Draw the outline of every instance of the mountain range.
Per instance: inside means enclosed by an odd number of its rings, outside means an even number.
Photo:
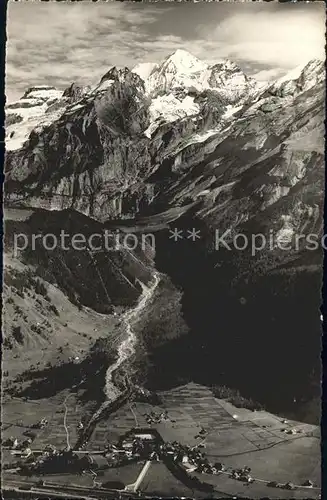
[[[29,88],[19,101],[6,105],[6,163],[5,202],[8,206],[35,210],[28,226],[45,233],[51,225],[58,232],[63,223],[90,232],[93,227],[107,228],[140,234],[150,232],[156,235],[156,248],[101,256],[98,266],[108,277],[105,282],[109,295],[103,293],[103,283],[83,271],[79,283],[77,263],[72,256],[55,255],[48,266],[47,277],[81,304],[99,311],[106,301],[117,308],[134,302],[142,291],[136,280],[149,281],[156,271],[164,276],[157,301],[138,332],[141,351],[134,367],[144,364],[143,377],[148,385],[154,388],[192,379],[208,385],[221,384],[237,388],[276,411],[296,412],[298,418],[316,421],[320,387],[320,318],[322,253],[320,248],[307,249],[304,238],[311,234],[321,237],[323,227],[325,70],[323,61],[313,60],[275,82],[257,82],[228,59],[209,65],[180,48],[160,63],[139,64],[133,70],[110,68],[96,86],[83,87],[75,83],[63,91],[47,86]],[[252,234],[273,235],[275,244],[252,255],[250,247],[241,251],[215,248],[215,234],[228,231],[227,241],[232,242],[235,235],[241,233],[251,240]],[[46,269],[50,254],[40,249],[38,255],[25,254],[24,261]],[[193,242],[185,237],[176,242],[168,236],[173,228],[183,232],[197,230],[201,236]],[[77,280],[64,278],[58,263],[61,258]],[[168,359],[171,374],[161,376]],[[296,235],[304,235],[299,244],[294,245]],[[91,281],[94,301],[87,294]],[[168,306],[170,317],[161,320]],[[287,251],[280,248],[281,243],[290,245]]]

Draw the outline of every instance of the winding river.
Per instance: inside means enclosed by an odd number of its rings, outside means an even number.
[[[135,353],[135,349],[137,338],[133,328],[133,323],[138,320],[140,315],[151,299],[160,281],[160,274],[156,272],[154,274],[154,278],[150,286],[147,286],[139,280],[139,282],[142,288],[142,293],[140,296],[136,306],[132,309],[128,311],[123,315],[122,319],[127,335],[125,339],[120,344],[118,348],[118,356],[116,362],[109,367],[106,373],[106,377],[104,391],[106,397],[105,401],[93,415],[89,422],[87,427],[93,426],[100,418],[102,414],[123,392],[114,384],[113,377],[114,372],[119,369],[121,365],[131,357]]]

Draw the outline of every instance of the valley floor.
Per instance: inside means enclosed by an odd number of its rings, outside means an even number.
[[[133,386],[113,411],[99,412],[99,418],[94,418],[105,399],[103,392],[108,366],[114,366],[114,353],[118,351],[128,331],[131,339],[134,322],[138,338],[149,341],[160,331],[172,337],[187,331],[179,313],[180,292],[165,280],[153,282],[156,286],[145,288],[137,306],[129,312],[117,307],[112,314],[100,314],[88,308],[75,305],[53,284],[48,283],[45,290],[43,279],[8,252],[5,258],[7,277],[5,284],[4,304],[6,309],[5,332],[22,333],[25,343],[17,341],[3,355],[2,442],[14,437],[21,443],[26,440],[29,431],[35,435],[29,446],[33,454],[40,456],[48,445],[54,446],[57,450],[74,449],[80,437],[78,426],[93,419],[94,425],[81,450],[75,452],[81,454],[102,455],[106,445],[116,443],[127,433],[136,428],[147,428],[158,434],[164,443],[176,441],[184,446],[194,447],[202,441],[204,453],[210,463],[222,463],[225,469],[217,474],[190,472],[192,477],[213,486],[212,497],[236,496],[247,498],[318,498],[320,494],[320,434],[318,426],[284,419],[264,411],[253,411],[237,408],[223,399],[216,399],[208,387],[193,383],[158,392],[160,406],[128,398],[133,391]],[[144,496],[180,496],[206,499],[209,495],[183,481],[183,475],[174,474],[162,460],[149,462],[143,459],[137,462],[103,470],[95,476],[89,473],[80,475],[71,472],[45,475],[41,478],[58,491],[67,492],[67,488],[84,488],[83,496],[101,498],[95,485],[118,481],[126,486],[137,483],[137,491]],[[28,487],[39,482],[40,476],[26,477],[11,470],[20,457],[16,450],[6,444],[3,449],[3,464],[8,468],[2,472],[5,487]],[[231,477],[231,471],[250,466],[254,483],[245,483]],[[149,423],[148,415],[152,412],[158,413],[167,411],[169,418],[162,421]],[[279,484],[293,483],[294,489],[270,488],[269,483],[274,481]],[[92,358],[92,348],[100,341],[104,341],[95,353],[101,356]],[[48,420],[45,428],[34,428],[41,419]],[[303,486],[307,480],[312,481],[313,487]],[[141,310],[142,322],[136,323]],[[138,362],[146,366],[142,356]],[[107,386],[115,382],[109,377]],[[207,432],[200,438],[202,428]]]
[[[235,495],[249,498],[318,498],[320,493],[320,436],[318,427],[293,421],[285,422],[280,418],[263,411],[254,412],[237,408],[223,400],[214,399],[210,389],[191,383],[159,394],[162,404],[156,408],[147,403],[132,402],[124,405],[105,420],[99,422],[84,451],[96,453],[103,449],[106,443],[113,443],[133,428],[150,427],[145,417],[152,411],[157,412],[167,410],[170,419],[160,423],[151,423],[151,428],[157,430],[165,442],[178,441],[182,444],[192,446],[200,442],[197,436],[202,427],[209,432],[203,441],[205,454],[210,462],[224,463],[225,471],[215,475],[192,473],[198,480],[214,485],[213,497]],[[67,437],[64,425],[65,403],[67,407],[66,420],[72,446],[76,439],[76,430],[82,409],[74,397],[63,393],[47,401],[21,401],[13,398],[10,402],[4,401],[3,422],[3,440],[13,435],[20,440],[27,429],[43,416],[50,422],[46,428],[37,432],[37,436],[31,446],[32,450],[42,450],[47,445],[55,445],[58,450],[67,447]],[[144,496],[191,496],[195,498],[209,497],[196,489],[192,491],[173,475],[162,462],[152,462],[142,479],[139,490]],[[136,482],[144,464],[134,463],[125,466],[106,470],[96,480],[102,483],[119,480],[126,485]],[[93,479],[91,475],[58,474],[42,476],[44,480],[55,483],[92,487]],[[245,484],[230,477],[231,470],[251,466],[251,475],[256,481],[252,484]],[[268,487],[270,481],[281,483],[291,482],[297,487],[293,491]],[[15,475],[5,471],[3,479],[11,484],[15,479]],[[4,463],[12,461],[14,457],[9,450],[4,450]],[[309,478],[315,486],[311,488],[301,486]],[[28,479],[35,482],[36,476]],[[296,434],[286,433],[293,430]]]

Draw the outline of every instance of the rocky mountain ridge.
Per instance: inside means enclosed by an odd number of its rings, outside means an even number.
[[[199,161],[195,151],[203,151],[202,156],[211,151],[214,144],[228,140],[233,129],[240,136],[246,122],[256,135],[256,122],[262,121],[253,147],[258,148],[270,132],[274,119],[282,110],[294,114],[296,100],[302,101],[313,86],[318,87],[314,94],[318,97],[324,74],[323,62],[313,61],[306,66],[296,80],[285,80],[262,87],[241,72],[237,66],[229,61],[209,67],[184,51],[178,50],[160,65],[153,68],[145,82],[134,72],[112,68],[93,89],[82,89],[74,84],[60,95],[54,88],[30,88],[19,102],[8,105],[7,114],[7,196],[24,200],[24,204],[58,209],[73,208],[102,220],[108,217],[130,217],[139,211],[135,205],[129,209],[132,199],[136,196],[141,204],[150,205],[155,195],[156,186],[147,180],[165,165],[173,161],[172,172],[190,170],[188,156],[191,150],[191,162]],[[287,130],[285,140],[291,136]],[[282,186],[277,189],[284,193]]]

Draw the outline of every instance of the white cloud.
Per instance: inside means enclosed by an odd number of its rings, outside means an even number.
[[[203,60],[217,61],[222,58],[229,58],[241,64],[245,70],[261,79],[274,78],[314,57],[324,57],[324,6],[311,5],[291,8],[285,4],[227,4],[222,3],[201,5],[163,4],[103,3],[92,3],[85,1],[79,3],[65,2],[9,2],[7,29],[6,94],[9,100],[17,99],[31,85],[49,84],[62,88],[75,81],[85,84],[95,83],[112,65],[132,67],[140,62],[158,62],[178,48],[184,48]],[[194,9],[201,8],[201,21]]]
[[[205,27],[200,28],[199,33],[209,41],[216,40],[220,47],[220,51],[223,56],[256,63],[270,65],[278,68],[291,69],[314,58],[324,58],[325,32],[325,22],[324,7],[317,9],[298,9],[297,6],[285,8],[282,4],[279,9],[262,10],[247,12],[243,11],[225,19],[217,26],[213,33],[207,34]]]
[[[283,76],[283,75],[288,72],[279,68],[274,68],[272,69],[262,70],[256,73],[251,74],[256,80],[265,81],[270,81],[275,80]]]
[[[136,11],[119,3],[103,4],[50,2],[45,4],[40,2],[26,3],[9,3],[7,27],[6,90],[8,100],[17,99],[29,85],[46,84],[65,86],[76,80],[82,83],[93,83],[107,71],[108,67],[115,65],[129,65],[133,58],[133,45],[142,35],[142,27],[152,23],[156,20],[151,7],[146,12]]]

